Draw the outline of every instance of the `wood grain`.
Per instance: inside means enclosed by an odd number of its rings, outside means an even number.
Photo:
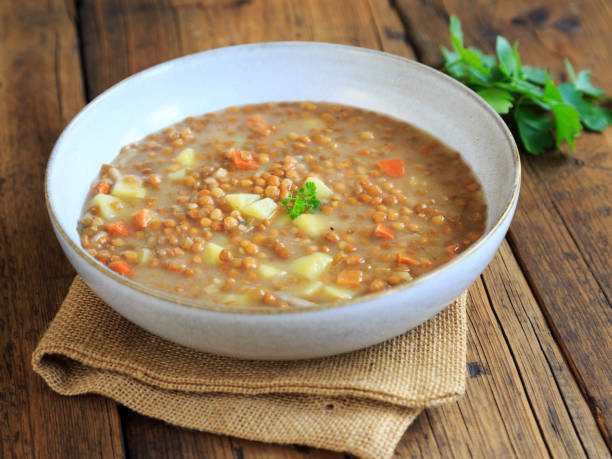
[[[612,211],[610,197],[612,193],[612,136],[609,129],[604,135],[584,134],[576,143],[576,151],[551,152],[539,157],[523,155],[524,175],[520,202],[510,233],[510,241],[562,349],[582,388],[609,446],[612,447],[612,361],[609,357],[612,353],[612,264]],[[428,62],[436,62],[438,53],[432,43],[448,43],[448,37],[441,37],[442,30],[447,34],[447,18],[452,13],[458,14],[463,21],[465,42],[492,53],[496,35],[501,33],[511,41],[521,40],[520,52],[524,63],[547,67],[558,81],[566,79],[563,58],[570,58],[576,69],[591,68],[596,83],[610,93],[612,89],[612,75],[609,68],[612,56],[607,38],[612,27],[612,6],[610,2],[593,0],[577,4],[551,0],[540,5],[526,0],[507,2],[489,2],[396,0],[404,18],[418,18],[417,54]]]
[[[586,403],[564,360],[513,254],[506,245],[481,279],[470,290],[471,299],[467,394],[459,403],[428,411],[415,422],[397,448],[397,455],[404,457],[426,457],[515,455],[572,457],[605,455],[605,446]],[[415,56],[409,43],[415,44],[416,54],[428,63],[436,63],[438,46],[447,30],[444,6],[429,2],[421,8],[400,8],[400,14],[385,0],[277,2],[173,1],[166,2],[113,0],[108,2],[81,2],[80,15],[88,86],[93,96],[131,73],[179,55],[221,46],[257,41],[284,40],[315,40],[342,43],[381,49],[409,57]],[[123,416],[126,433],[126,446],[130,455],[164,457],[168,451],[180,451],[181,456],[192,457],[202,450],[215,457],[301,457],[306,454],[340,456],[310,449],[270,445],[178,429],[125,410]],[[147,32],[152,30],[164,30],[163,34]],[[423,46],[429,38],[431,47]]]
[[[53,393],[32,370],[30,363],[32,351],[58,307],[74,274],[59,248],[49,223],[43,196],[43,175],[50,150],[61,130],[84,104],[80,64],[74,25],[63,1],[54,0],[47,2],[0,2],[0,160],[0,352],[0,457],[110,457],[122,455],[121,432],[115,404],[95,396],[68,398]]]

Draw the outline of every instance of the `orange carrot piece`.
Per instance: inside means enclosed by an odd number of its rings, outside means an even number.
[[[405,164],[403,160],[398,158],[394,158],[396,159],[381,160],[377,162],[377,167],[382,171],[391,177],[397,178],[405,176]]]
[[[376,226],[375,231],[375,235],[386,239],[394,239],[394,235],[386,226],[379,222]]]
[[[106,225],[106,229],[109,233],[114,234],[125,236],[129,234],[129,230],[127,226],[124,222],[120,221],[118,221]]]
[[[93,188],[93,193],[94,195],[99,194],[109,194],[110,190],[110,187],[108,183],[102,182],[98,184]]]
[[[259,116],[254,116],[247,119],[246,123],[250,130],[262,136],[267,137],[272,133],[272,131],[269,126],[264,119]]]
[[[151,220],[151,214],[150,210],[145,208],[139,211],[132,216],[133,221],[136,226],[141,229],[145,229]]]
[[[343,270],[337,275],[336,283],[340,285],[352,287],[358,287],[362,283],[363,279],[363,275],[362,271],[358,270]]]
[[[420,265],[420,263],[417,259],[406,254],[401,252],[398,252],[396,258],[397,262],[403,264],[409,265],[412,266],[416,266]]]
[[[124,261],[115,261],[110,264],[109,267],[113,270],[122,275],[127,276],[132,276],[133,272],[128,263]]]
[[[171,272],[176,272],[180,273],[184,271],[184,269],[182,266],[178,265],[170,264],[169,266],[168,264],[167,270]]]
[[[244,170],[248,170],[255,169],[259,167],[259,163],[257,162],[254,154],[248,151],[233,148],[228,152],[228,156],[233,162],[237,169]]]

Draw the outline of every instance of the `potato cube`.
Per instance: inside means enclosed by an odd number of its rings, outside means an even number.
[[[117,215],[117,211],[113,208],[112,204],[122,201],[117,197],[106,194],[97,194],[90,202],[89,207],[97,207],[99,216],[106,220],[110,220],[114,219]]]
[[[144,265],[148,263],[152,258],[153,256],[153,252],[151,249],[145,248],[141,248],[139,252],[138,257],[139,264]]]
[[[312,182],[316,187],[316,196],[320,201],[328,200],[333,194],[332,190],[322,181],[316,177],[308,177],[305,181],[305,183]]]
[[[286,272],[285,271],[281,271],[280,268],[267,264],[261,264],[258,269],[260,276],[265,279],[269,279],[274,277],[277,276],[281,276],[286,274]]]
[[[323,286],[323,282],[319,281],[309,282],[294,289],[292,289],[292,294],[304,298],[310,298],[320,290]]]
[[[317,279],[326,270],[333,259],[331,256],[320,252],[318,252],[301,257],[291,263],[291,270],[296,273],[306,278],[313,280]]]
[[[331,286],[325,286],[323,291],[330,299],[334,301],[339,300],[344,300],[352,298],[354,294],[352,290]]]
[[[268,198],[264,198],[254,202],[242,209],[242,211],[245,215],[253,217],[259,219],[265,219],[271,217],[277,208],[277,204],[272,199]]]
[[[261,197],[257,194],[241,193],[237,193],[235,194],[229,194],[225,196],[226,201],[233,209],[241,211],[246,207],[256,201]]]
[[[186,167],[192,166],[195,160],[195,151],[191,148],[186,148],[180,152],[175,159],[175,161]]]
[[[216,285],[214,284],[210,284],[202,288],[202,293],[205,295],[211,295],[218,292],[219,291],[219,287]]]
[[[320,129],[326,127],[326,123],[320,118],[308,118],[303,121],[303,127],[306,131],[310,131],[311,129],[316,128]]]
[[[186,173],[185,169],[179,169],[179,170],[172,172],[168,173],[167,176],[168,179],[174,182],[184,181],[186,177]]]
[[[229,293],[223,297],[222,302],[227,305],[242,306],[248,306],[251,302],[251,297],[247,294]]]
[[[209,264],[216,264],[220,263],[219,256],[220,253],[224,248],[212,242],[208,242],[204,247],[203,256],[205,262]]]
[[[111,195],[125,199],[141,199],[145,197],[146,191],[140,179],[131,175],[123,177],[117,181],[111,190]]]
[[[293,223],[301,230],[310,237],[317,237],[326,232],[329,231],[330,227],[329,220],[325,217],[321,215],[309,214],[302,214],[293,220]]]

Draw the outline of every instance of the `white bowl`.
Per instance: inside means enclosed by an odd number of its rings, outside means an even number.
[[[72,121],[55,144],[48,166],[46,180],[47,207],[58,239],[70,262],[94,291],[123,316],[147,330],[172,341],[207,352],[252,359],[290,359],[313,358],[352,351],[397,336],[435,315],[464,291],[477,278],[495,254],[507,230],[516,207],[520,182],[520,161],[514,140],[500,117],[472,91],[434,69],[394,55],[359,48],[320,43],[282,42],[229,47],[182,57],[145,70],[113,86],[85,107]],[[343,302],[281,309],[229,307],[186,300],[136,284],[106,268],[81,249],[76,227],[84,200],[102,164],[111,162],[122,146],[189,116],[215,111],[229,106],[272,101],[298,101],[303,100],[333,102],[373,110],[408,122],[426,131],[461,153],[482,184],[489,209],[485,234],[458,257],[416,280],[389,290]]]

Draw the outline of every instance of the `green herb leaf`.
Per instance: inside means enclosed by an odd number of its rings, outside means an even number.
[[[500,63],[500,67],[503,73],[510,77],[518,76],[520,63],[510,44],[507,39],[501,36],[497,36],[496,43],[496,50]]]
[[[316,185],[311,182],[306,182],[303,186],[298,189],[297,195],[294,195],[292,191],[288,198],[282,201],[282,205],[286,207],[287,213],[292,220],[296,218],[303,213],[307,211],[312,212],[319,207],[321,203],[316,196]]]
[[[565,103],[570,105],[577,109],[580,115],[580,119],[588,129],[598,132],[603,131],[608,125],[612,124],[612,110],[606,109],[592,103],[588,102],[572,83],[565,83],[559,86],[559,90]]]
[[[597,103],[605,97],[604,92],[590,82],[590,72],[583,70],[577,75],[569,61],[565,59],[565,66],[571,82],[556,86],[549,72],[541,67],[522,66],[517,43],[512,46],[506,38],[498,36],[496,40],[496,56],[488,55],[473,47],[465,47],[461,21],[453,14],[450,19],[450,35],[452,46],[452,51],[442,47],[441,51],[445,61],[444,71],[474,90],[500,114],[510,114],[516,124],[520,139],[528,152],[538,154],[555,145],[559,147],[565,141],[573,150],[574,141],[584,126],[591,130],[601,132],[612,123],[612,110],[603,107]]]
[[[595,98],[601,98],[605,95],[604,91],[600,88],[594,86],[590,81],[590,71],[584,70],[579,72],[578,76],[574,82],[576,89],[582,92]]]
[[[567,141],[571,148],[574,149],[574,139],[582,129],[579,113],[573,106],[566,104],[557,104],[552,106],[552,111],[553,111],[556,124],[556,144],[558,148],[562,144],[564,140]]]
[[[496,88],[488,88],[480,90],[476,92],[495,109],[497,113],[503,114],[507,114],[512,107],[514,98],[510,93],[504,90]]]
[[[566,58],[564,61],[564,64],[566,68],[566,70],[570,79],[570,81],[574,82],[576,79],[576,77],[574,69],[570,61]]]
[[[537,155],[554,145],[554,139],[550,132],[554,126],[554,121],[548,118],[542,116],[529,109],[518,106],[514,112],[514,116],[517,126],[520,138],[528,152]]]
[[[463,37],[461,23],[458,18],[453,14],[450,19],[450,33],[451,41],[456,52],[463,49]]]
[[[537,84],[544,85],[547,80],[551,78],[547,70],[537,67],[523,66],[522,71],[525,78],[530,81]]]

